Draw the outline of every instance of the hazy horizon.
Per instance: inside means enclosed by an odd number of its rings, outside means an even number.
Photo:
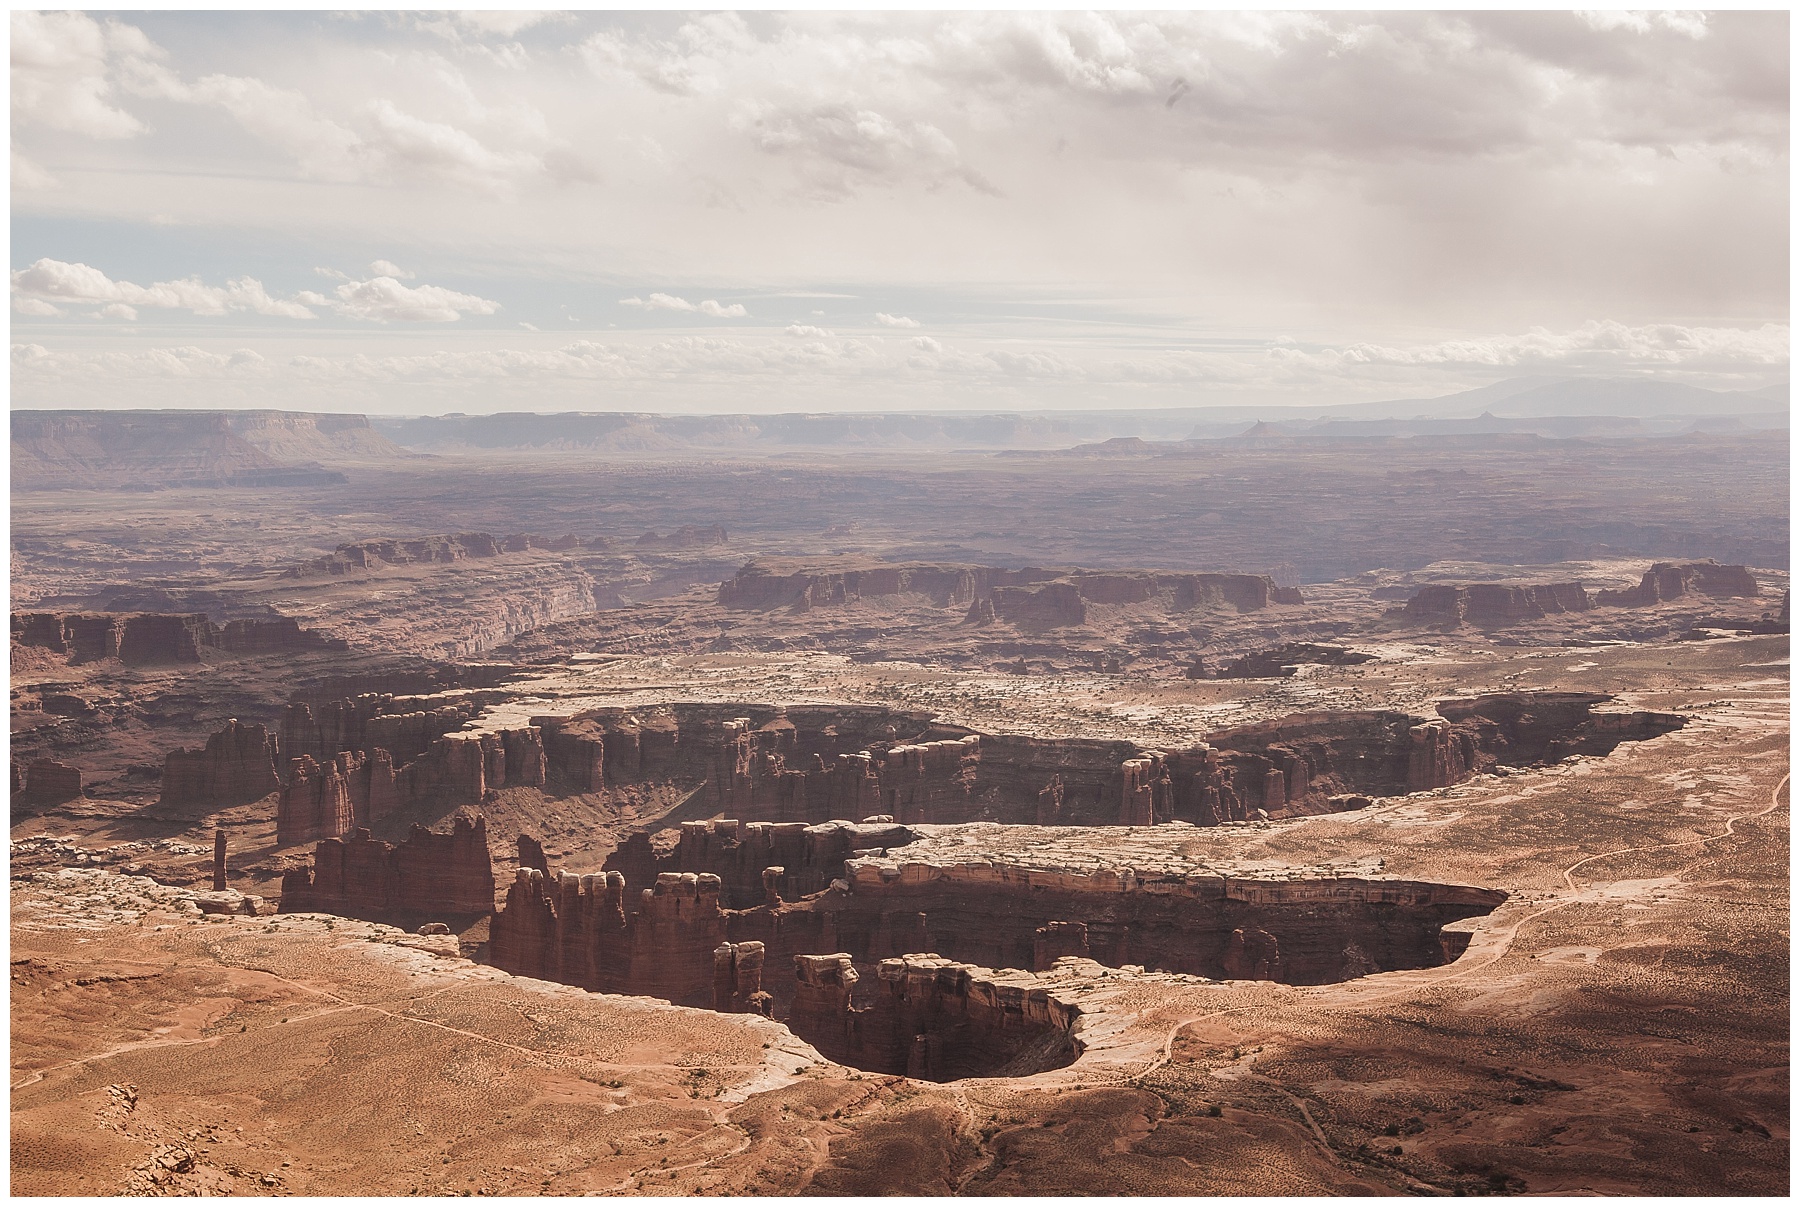
[[[1527,376],[1628,378],[1743,392],[1788,381],[1788,16],[1785,12],[1685,13],[324,13],[13,13],[13,400],[22,409],[149,407],[338,411],[393,416],[572,411],[725,414],[992,412],[1334,405],[1439,397]]]

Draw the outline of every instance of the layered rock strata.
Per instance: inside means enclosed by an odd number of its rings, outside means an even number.
[[[865,1070],[936,1081],[1001,1074],[1024,1075],[1070,1064],[1080,1052],[1074,1031],[1081,1009],[1027,975],[994,972],[930,954],[911,954],[879,962],[871,1002],[860,1008],[852,1003],[852,991],[861,979],[848,953],[795,956],[795,991],[788,1026],[830,1059]]]
[[[1399,611],[1403,619],[1413,623],[1449,627],[1467,623],[1477,625],[1505,625],[1562,613],[1589,611],[1595,602],[1578,582],[1537,584],[1480,583],[1463,585],[1429,585],[1420,589]]]
[[[1636,587],[1619,590],[1601,590],[1595,600],[1602,606],[1625,607],[1642,607],[1695,594],[1717,598],[1754,597],[1760,593],[1754,578],[1744,565],[1721,565],[1708,558],[1700,561],[1655,563],[1645,573]]]
[[[344,838],[327,838],[316,845],[311,868],[289,871],[282,880],[281,913],[321,912],[374,921],[412,923],[428,921],[464,923],[493,912],[495,887],[485,819],[456,817],[450,834],[439,834],[414,825],[407,839],[396,846],[372,838],[366,829],[356,829]]]
[[[534,868],[520,868],[490,926],[490,960],[508,972],[577,985],[595,991],[656,996],[682,1005],[713,1005],[717,981],[716,950],[726,942],[726,921],[719,903],[720,880],[710,875],[666,873],[631,900],[620,873],[548,876]]]
[[[1211,733],[1205,742],[1175,751],[1145,749],[1130,742],[979,734],[934,722],[925,714],[846,706],[671,705],[653,711],[591,710],[574,717],[535,716],[552,779],[574,788],[662,781],[702,788],[706,807],[738,820],[812,824],[887,814],[903,825],[989,820],[1038,825],[1151,824],[1177,819],[1202,825],[1335,810],[1343,799],[1445,787],[1498,764],[1520,765],[1578,754],[1605,754],[1621,741],[1637,740],[1681,726],[1676,714],[1596,712],[1609,696],[1519,693],[1445,702],[1436,716],[1372,710],[1306,713]],[[786,849],[770,855],[769,864],[809,866],[807,860]]]
[[[13,764],[11,786],[15,799],[22,803],[39,804],[54,804],[79,798],[83,794],[81,772],[78,767],[49,759],[36,759],[27,764]]]
[[[69,614],[36,612],[14,612],[10,623],[14,642],[70,655],[78,663],[115,658],[131,666],[201,662],[203,649],[210,648],[232,653],[257,653],[348,648],[344,643],[301,628],[292,618],[258,618],[231,620],[219,626],[202,614],[173,614],[142,612]]]
[[[522,729],[445,736],[435,740],[416,759],[398,767],[389,751],[376,745],[364,750],[345,750],[322,762],[306,754],[289,761],[288,783],[283,787],[277,813],[278,841],[283,845],[342,835],[357,826],[366,826],[392,812],[420,804],[451,806],[480,804],[489,790],[505,786],[541,786],[545,781],[545,761],[540,732],[533,726]]]
[[[791,901],[826,889],[833,880],[843,878],[846,860],[863,853],[902,846],[914,840],[912,831],[899,824],[831,822],[810,826],[803,823],[744,822],[733,818],[681,823],[679,840],[673,850],[658,855],[645,832],[631,834],[605,862],[603,871],[620,873],[632,888],[646,887],[668,873],[710,874],[719,880],[725,906],[740,910],[775,901]]]
[[[244,724],[233,718],[220,730],[211,735],[202,749],[178,749],[166,755],[161,784],[161,800],[167,805],[224,807],[248,803],[275,792],[280,786],[276,771],[278,751],[276,739],[260,724]]]

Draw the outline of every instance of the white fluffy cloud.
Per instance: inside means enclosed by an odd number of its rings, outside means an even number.
[[[909,317],[892,315],[878,311],[875,316],[878,323],[885,326],[900,328],[917,328],[922,325],[916,320]]]
[[[126,139],[144,131],[144,124],[120,104],[116,77],[154,55],[150,41],[137,28],[110,19],[102,23],[81,12],[13,12],[11,27],[12,114],[16,123],[43,125],[53,130],[99,139]]]
[[[655,291],[647,299],[634,296],[618,300],[620,305],[653,311],[691,312],[717,318],[732,318],[747,317],[747,308],[741,304],[723,305],[712,298],[695,303],[680,297]]]
[[[1556,333],[1540,327],[1519,335],[1494,335],[1409,347],[1360,344],[1307,351],[1277,345],[1269,353],[1279,363],[1312,369],[1344,370],[1370,366],[1424,366],[1469,369],[1524,369],[1542,367],[1592,367],[1726,369],[1785,366],[1789,360],[1789,327],[1770,323],[1750,329],[1663,324],[1634,327],[1612,321],[1592,321],[1576,329]]]
[[[260,282],[248,276],[229,281],[224,287],[207,285],[195,277],[155,283],[147,287],[110,279],[105,273],[88,265],[41,258],[28,267],[11,273],[15,297],[40,306],[23,312],[40,315],[54,313],[40,307],[58,302],[191,311],[195,315],[216,316],[235,311],[298,319],[314,319],[314,313],[301,303],[271,297]],[[104,312],[110,317],[136,318],[136,314],[114,309]]]
[[[369,322],[452,322],[466,315],[492,315],[500,309],[499,302],[433,285],[410,287],[387,275],[353,281],[332,270],[318,270],[344,280],[330,297],[304,290],[291,299],[273,298],[258,280],[246,276],[221,286],[211,286],[194,277],[142,286],[112,279],[92,266],[43,258],[12,274],[15,312],[42,318],[62,313],[57,303],[98,306],[102,317],[137,319],[136,307],[186,311],[206,317],[241,312],[293,319],[316,319],[313,307],[325,307],[344,317]]]
[[[352,318],[383,323],[396,321],[415,322],[454,322],[466,314],[491,315],[500,309],[498,303],[472,295],[430,285],[409,287],[390,277],[383,276],[364,281],[352,281],[339,285],[335,291],[337,312]]]

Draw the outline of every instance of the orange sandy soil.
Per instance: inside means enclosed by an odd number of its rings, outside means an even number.
[[[1456,964],[1310,988],[1117,973],[1098,987],[1075,1065],[1032,1077],[929,1084],[832,1066],[775,1024],[515,979],[457,958],[454,943],[321,916],[201,919],[148,879],[88,868],[35,871],[14,882],[12,933],[12,1188],[15,1193],[529,1194],[1066,1193],[1200,1194],[1473,1193],[1784,1194],[1788,1187],[1788,689],[1784,638],[1606,651],[1600,668],[1627,679],[1645,662],[1629,704],[1694,710],[1686,729],[1596,758],[1381,802],[1366,811],[1181,835],[1200,849],[1298,862],[1380,856],[1388,874],[1507,888],[1513,898],[1470,928],[1473,943]]]

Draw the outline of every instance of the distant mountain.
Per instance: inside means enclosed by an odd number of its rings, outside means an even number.
[[[245,487],[317,486],[345,482],[345,476],[328,465],[412,456],[372,430],[364,416],[265,411],[90,411],[14,410],[11,415],[11,471],[14,490],[108,487],[135,489],[232,486]]]
[[[1333,417],[1431,419],[1471,418],[1485,412],[1501,417],[1615,416],[1620,418],[1699,417],[1784,411],[1787,407],[1787,387],[1783,385],[1746,392],[1715,391],[1673,382],[1631,379],[1534,376],[1513,379],[1442,397],[1353,404],[1329,409]]]

